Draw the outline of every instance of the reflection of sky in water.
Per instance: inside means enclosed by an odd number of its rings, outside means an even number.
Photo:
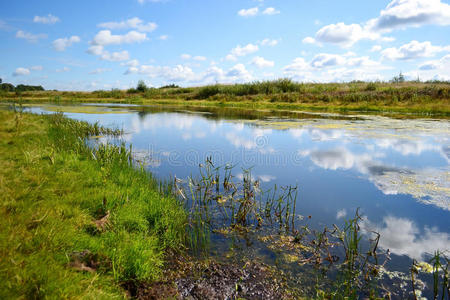
[[[367,218],[363,227],[379,230],[382,236],[381,246],[396,254],[419,258],[426,252],[431,252],[437,248],[450,249],[449,235],[450,185],[449,160],[450,150],[449,121],[397,120],[380,117],[368,117],[362,121],[342,121],[325,119],[240,121],[208,118],[201,114],[187,113],[161,112],[157,113],[103,114],[84,114],[68,113],[70,117],[108,125],[114,124],[126,130],[125,141],[132,143],[135,151],[149,153],[151,158],[148,168],[155,174],[163,178],[175,175],[180,179],[197,173],[198,165],[209,155],[219,165],[230,162],[237,164],[235,174],[238,178],[242,176],[242,168],[252,167],[252,175],[261,181],[263,186],[298,184],[300,190],[297,207],[300,214],[313,216],[312,225],[330,225],[352,216],[358,206]]]

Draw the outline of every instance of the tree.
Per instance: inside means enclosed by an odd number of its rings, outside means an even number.
[[[2,83],[2,79],[0,77],[0,85]]]
[[[392,80],[391,81],[391,82],[396,83],[401,83],[405,82],[405,78],[403,74],[402,73],[401,71],[398,76],[394,76]]]
[[[148,88],[143,80],[140,80],[138,83],[136,90],[139,92],[143,92],[147,91]]]

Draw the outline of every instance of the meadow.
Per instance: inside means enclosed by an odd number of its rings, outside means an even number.
[[[373,112],[378,113],[391,112],[448,117],[450,113],[450,84],[446,82],[421,82],[417,81],[399,82],[364,82],[360,81],[344,83],[303,83],[295,82],[289,79],[279,79],[279,80],[227,85],[219,84],[197,87],[180,87],[173,85],[156,88],[147,87],[142,81],[134,88],[126,90],[101,90],[90,92],[32,91],[2,92],[0,98],[4,101],[11,101],[21,99],[25,101],[70,102],[97,102],[147,104],[163,104],[209,106],[243,107],[255,109],[271,109],[304,110],[341,112]]]

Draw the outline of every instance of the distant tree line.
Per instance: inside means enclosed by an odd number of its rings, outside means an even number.
[[[2,79],[0,77],[0,91],[11,92],[15,92],[34,91],[44,91],[45,89],[40,85],[36,86],[32,85],[28,85],[20,84],[16,86],[10,83],[3,83]]]

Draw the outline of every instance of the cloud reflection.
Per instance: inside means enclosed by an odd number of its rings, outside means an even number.
[[[375,231],[380,234],[380,239],[379,246],[384,249],[389,249],[391,253],[398,255],[405,255],[418,260],[423,260],[427,254],[433,254],[434,251],[439,250],[444,251],[450,249],[450,235],[445,232],[441,232],[434,228],[425,227],[423,230],[419,230],[418,226],[411,220],[404,218],[399,218],[392,216],[385,216],[381,225],[374,224],[368,220],[363,220],[362,227],[366,232]]]

